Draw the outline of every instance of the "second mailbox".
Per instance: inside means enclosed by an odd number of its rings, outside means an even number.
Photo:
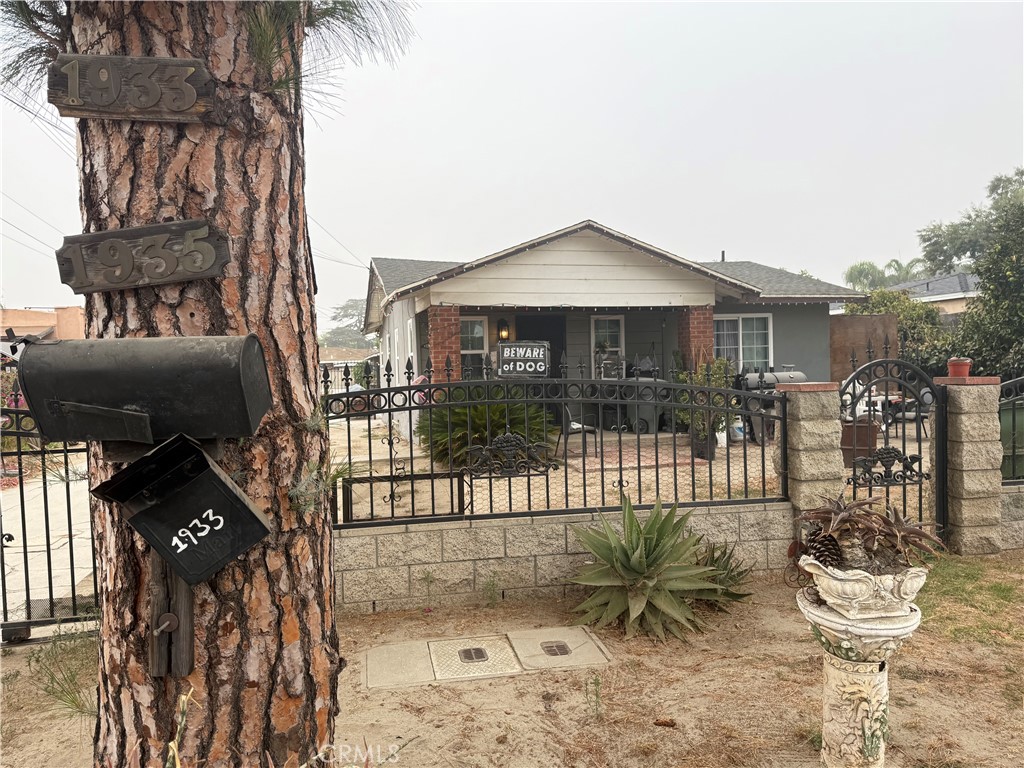
[[[262,346],[254,334],[243,336],[181,337],[46,341],[27,344],[18,365],[21,389],[41,433],[50,441],[124,441],[151,445],[183,432],[198,440],[253,436],[271,404],[271,392]]]

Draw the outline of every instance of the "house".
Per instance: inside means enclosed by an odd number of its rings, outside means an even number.
[[[925,303],[933,304],[939,311],[942,320],[945,324],[954,325],[958,317],[966,308],[968,301],[978,295],[978,278],[971,273],[960,271],[953,274],[920,279],[891,286],[889,290],[906,292],[910,298]]]
[[[602,378],[629,375],[635,361],[652,358],[663,371],[671,366],[677,352],[686,368],[716,355],[728,357],[746,371],[792,365],[813,380],[829,379],[829,302],[864,300],[863,293],[753,262],[701,263],[685,259],[589,220],[467,263],[375,257],[370,266],[364,333],[380,333],[382,361],[391,360],[393,368],[401,372],[411,358],[414,373],[422,373],[430,359],[436,378],[443,378],[445,361],[450,359],[457,379],[462,367],[470,378],[479,376],[486,356],[493,360],[498,340],[547,341],[554,375],[564,352],[570,378],[578,378],[580,364],[586,377]]]
[[[85,339],[85,314],[83,306],[67,306],[44,309],[16,309],[0,308],[0,336],[8,329],[12,329],[16,338],[31,335],[44,340]],[[0,343],[0,351],[10,356],[10,344],[5,341]]]

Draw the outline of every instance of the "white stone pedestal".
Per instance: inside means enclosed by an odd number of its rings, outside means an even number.
[[[901,616],[849,619],[828,606],[814,604],[800,591],[797,595],[797,606],[810,623],[812,631],[824,650],[823,720],[822,727],[822,765],[828,768],[883,768],[886,738],[888,733],[888,660],[920,624],[921,614],[916,605],[910,604],[910,614]]]

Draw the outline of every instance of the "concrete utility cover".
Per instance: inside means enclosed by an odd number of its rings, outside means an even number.
[[[520,672],[522,668],[506,636],[500,635],[428,642],[436,680],[452,680],[487,676],[512,674]]]
[[[528,670],[562,668],[607,663],[608,659],[602,648],[598,647],[591,635],[582,627],[561,627],[551,629],[529,630],[509,632],[507,636],[523,667]]]
[[[371,648],[364,656],[364,680],[367,688],[382,688],[418,685],[438,681],[451,681],[510,675],[547,669],[575,667],[609,663],[610,656],[600,643],[585,627],[557,627],[548,629],[516,631],[501,635],[407,642]]]

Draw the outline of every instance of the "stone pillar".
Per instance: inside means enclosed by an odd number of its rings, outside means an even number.
[[[998,376],[997,377],[936,378],[935,383],[947,387],[947,472],[948,510],[947,541],[951,552],[964,555],[997,553],[1001,551],[1001,470],[1002,450],[998,409],[1000,382]]]
[[[713,356],[714,346],[713,306],[691,306],[677,312],[678,336],[678,348],[683,359],[684,367],[693,370],[696,364],[703,362],[710,362]]]
[[[884,768],[885,742],[889,731],[888,686],[888,661],[921,622],[921,612],[912,604],[909,615],[863,619],[849,619],[828,606],[812,603],[801,590],[797,596],[798,607],[810,623],[812,632],[823,649],[824,669],[822,740],[821,758],[824,768]]]
[[[822,505],[822,496],[836,498],[845,486],[846,475],[840,446],[841,428],[839,417],[840,402],[838,393],[839,385],[834,382],[782,384],[777,389],[787,394],[787,420],[785,427],[787,440],[788,494],[797,515]],[[777,450],[781,447],[781,440],[776,440]]]
[[[447,378],[444,369],[446,358],[450,358],[453,370],[451,376],[452,380],[461,380],[461,335],[460,310],[458,306],[429,306],[427,312],[427,322],[429,353],[433,367],[433,381],[443,381]]]

